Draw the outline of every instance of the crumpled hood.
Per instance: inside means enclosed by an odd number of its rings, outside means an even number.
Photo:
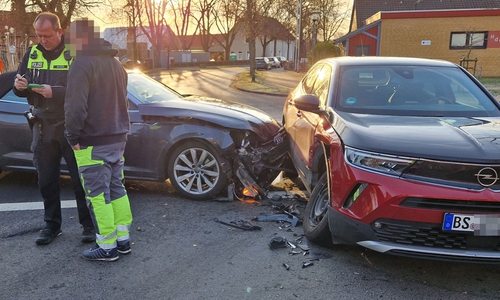
[[[142,116],[162,116],[168,118],[186,118],[190,122],[196,122],[198,121],[211,123],[223,127],[244,130],[249,130],[255,132],[260,139],[267,140],[274,136],[282,128],[275,120],[265,113],[255,108],[246,105],[225,101],[219,99],[195,96],[190,96],[183,98],[158,103],[142,104],[139,105],[139,111]]]
[[[460,162],[481,163],[487,163],[496,164],[500,163],[500,117],[490,118],[416,117],[378,116],[358,114],[348,114],[340,113],[334,125],[345,144],[352,147],[365,150],[403,156]]]

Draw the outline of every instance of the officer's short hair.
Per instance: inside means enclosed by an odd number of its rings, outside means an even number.
[[[38,14],[33,23],[34,28],[39,20],[41,24],[46,21],[49,21],[52,25],[54,31],[59,31],[57,30],[61,29],[60,21],[59,17],[55,14],[50,12],[43,12],[39,14]]]

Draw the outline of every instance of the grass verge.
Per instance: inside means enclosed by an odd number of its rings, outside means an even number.
[[[500,96],[500,78],[479,78],[478,80],[498,99]]]
[[[255,82],[252,82],[250,72],[244,72],[236,79],[234,83],[234,87],[239,89],[253,92],[270,94],[281,95],[287,95],[290,90],[291,89],[267,84],[265,76],[262,72],[255,71]]]

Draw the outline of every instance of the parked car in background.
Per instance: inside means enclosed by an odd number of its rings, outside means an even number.
[[[286,156],[287,141],[285,132],[278,122],[260,110],[240,104],[210,98],[181,94],[137,71],[128,71],[128,87],[129,111],[131,126],[125,152],[125,178],[164,182],[167,178],[182,196],[200,201],[218,196],[225,189],[228,193],[227,197],[233,197],[233,190],[237,197],[262,195],[279,173],[279,169]],[[33,153],[29,150],[32,136],[24,113],[30,109],[26,99],[15,96],[12,91],[15,72],[0,75],[0,171],[35,171],[32,161]]]
[[[449,62],[414,58],[366,57],[343,57],[321,60],[311,68],[285,102],[282,121],[290,139],[290,155],[300,178],[311,195],[305,210],[303,222],[306,238],[320,244],[342,243],[355,244],[380,252],[397,255],[436,259],[500,263],[500,103],[464,68]]]
[[[288,63],[288,59],[286,57],[282,56],[277,56],[277,58],[280,62],[281,66],[283,66],[287,61]]]
[[[276,57],[267,57],[270,62],[272,67],[275,68],[280,68],[281,66],[279,59]]]
[[[122,61],[122,65],[127,69],[135,69],[139,70],[144,71],[151,69],[152,69],[152,59],[144,59],[133,61],[135,60],[125,59],[123,63]]]
[[[286,67],[284,66],[289,62],[287,58],[283,56],[277,56],[277,58],[280,62],[280,66],[282,67]]]
[[[258,69],[270,70],[272,67],[271,63],[267,57],[256,57],[255,60],[255,69],[260,70]]]

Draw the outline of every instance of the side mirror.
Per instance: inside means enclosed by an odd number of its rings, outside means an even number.
[[[320,113],[324,111],[320,108],[320,103],[319,99],[316,95],[310,94],[305,94],[307,95],[302,95],[295,99],[294,100],[295,107],[299,109],[300,110],[302,110],[314,113]]]

